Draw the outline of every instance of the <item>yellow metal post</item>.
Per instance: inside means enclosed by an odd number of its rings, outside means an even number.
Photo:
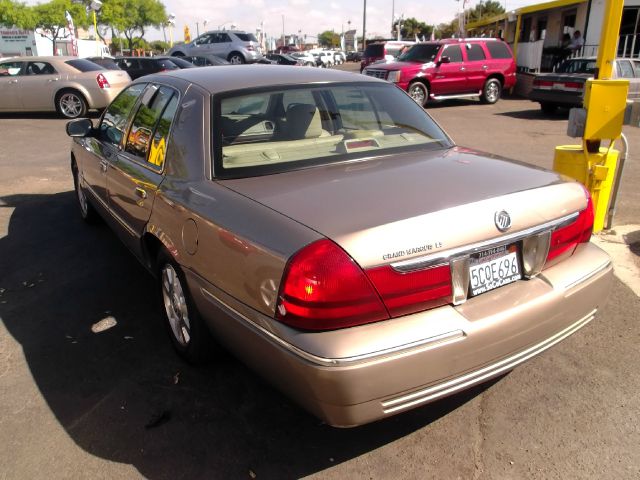
[[[624,0],[608,0],[605,9],[601,34],[597,60],[597,79],[608,79],[612,78],[613,65],[617,52],[617,45],[622,17],[623,12]]]
[[[513,48],[513,53],[517,65],[517,52],[520,34],[522,15],[518,14],[517,18]]]
[[[594,233],[603,229],[611,199],[611,194],[617,167],[619,152],[613,148],[615,140],[621,137],[629,83],[628,80],[611,80],[624,4],[624,0],[606,0],[605,10],[598,54],[596,79],[590,79],[586,82],[583,104],[586,114],[582,145],[569,145],[556,147],[554,162],[554,169],[577,180],[585,185],[593,198],[595,212]],[[609,140],[608,148],[601,148],[601,140]]]
[[[97,22],[96,11],[92,9],[93,16],[93,20],[95,36],[96,46],[96,51],[97,55],[102,56],[99,42],[99,38],[97,26]]]

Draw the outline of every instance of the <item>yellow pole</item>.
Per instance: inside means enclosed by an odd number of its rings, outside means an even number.
[[[98,32],[97,26],[97,22],[96,11],[92,9],[93,16],[93,20],[95,36],[96,46],[96,52],[98,56],[102,56],[101,55]]]
[[[617,45],[622,16],[623,12],[624,0],[607,0],[605,9],[597,60],[597,79],[612,79],[613,63],[616,56]]]
[[[170,43],[170,47],[173,47],[173,27],[170,23],[169,27]]]
[[[520,33],[522,16],[519,14],[517,17],[516,27],[513,48],[513,53],[517,65],[517,52]]]

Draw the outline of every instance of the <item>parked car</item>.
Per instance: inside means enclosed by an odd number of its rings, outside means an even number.
[[[368,44],[362,54],[360,70],[362,72],[364,68],[371,64],[382,60],[391,61],[407,48],[415,44],[415,42],[407,41],[388,41],[384,42],[377,42]]]
[[[346,61],[351,62],[361,62],[363,53],[362,51],[351,51],[346,53]]]
[[[319,52],[318,53],[319,57],[322,63],[321,67],[328,68],[333,67],[335,63],[334,59],[333,52],[327,51],[321,51]]]
[[[208,57],[194,56],[189,56],[187,57],[172,57],[175,58],[182,58],[187,61],[188,61],[197,66],[211,66],[228,65],[231,63],[226,60],[219,57],[213,56]]]
[[[116,57],[116,62],[121,69],[127,71],[131,79],[136,79],[142,76],[154,73],[181,69],[178,65],[169,58],[165,57]]]
[[[176,46],[169,50],[168,54],[172,56],[207,56],[214,55],[227,60],[233,64],[237,64],[252,63],[258,61],[262,56],[260,44],[253,34],[241,31],[231,30],[218,30],[204,33],[191,42]]]
[[[115,57],[105,56],[103,57],[86,57],[86,60],[92,61],[94,63],[108,70],[121,70],[121,68],[117,65]]]
[[[353,426],[397,414],[503,374],[587,325],[606,300],[613,278],[610,257],[591,242],[593,205],[585,187],[557,173],[458,147],[414,101],[388,82],[344,72],[277,66],[251,66],[241,69],[229,66],[215,69],[188,69],[140,78],[119,95],[94,127],[89,119],[68,123],[66,132],[72,137],[71,166],[80,213],[87,222],[102,214],[134,254],[158,279],[157,286],[169,335],[177,351],[192,362],[212,352],[208,333],[307,409],[335,426]]]
[[[307,52],[295,52],[290,55],[300,61],[305,66],[317,66],[316,59],[311,53]]]
[[[119,70],[108,70],[88,60],[69,56],[40,56],[38,57],[22,57],[5,60],[0,60],[0,111],[5,112],[34,111],[55,111],[67,118],[83,117],[90,109],[104,109],[131,80],[127,73]]]
[[[334,51],[332,52],[334,59],[334,63],[335,65],[339,65],[343,64],[346,60],[346,55],[344,52],[340,51]]]
[[[154,58],[157,60],[165,61],[169,61],[175,64],[179,69],[190,68],[195,68],[195,65],[191,62],[184,58],[178,57],[157,56],[152,58]]]
[[[287,54],[271,53],[267,53],[264,57],[271,62],[278,65],[301,65],[302,63],[292,56]]]
[[[494,103],[498,101],[504,88],[508,89],[515,85],[516,77],[516,64],[509,46],[499,39],[449,39],[416,44],[400,56],[396,61],[371,65],[364,70],[364,74],[389,81],[406,91],[418,103],[424,106],[430,100],[439,100],[479,96],[484,103]]]
[[[567,59],[552,73],[542,73],[535,76],[529,98],[533,101],[539,103],[542,111],[548,114],[553,113],[559,107],[569,108],[582,106],[586,79],[594,77],[596,68],[596,57],[584,57]],[[617,58],[612,72],[614,78],[629,79],[628,100],[635,100],[640,99],[640,60],[627,58]]]

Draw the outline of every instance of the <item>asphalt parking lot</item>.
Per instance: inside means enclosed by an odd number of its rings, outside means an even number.
[[[630,274],[616,279],[611,297],[594,322],[569,339],[496,381],[405,414],[356,429],[343,430],[327,427],[294,405],[230,356],[201,368],[188,367],[173,352],[159,315],[153,281],[106,226],[87,227],[79,220],[68,163],[69,140],[64,133],[65,122],[52,115],[0,115],[0,421],[0,479],[47,478],[148,478],[155,479],[316,478],[321,479],[451,478],[470,479],[557,478],[640,478],[640,349],[638,272],[640,268],[640,129],[627,129],[632,153],[626,169],[613,234],[597,240],[617,247],[616,267]],[[469,100],[436,105],[427,109],[458,144],[551,168],[554,146],[576,142],[565,136],[567,115],[543,116],[535,103],[507,97],[491,107]],[[115,319],[115,327],[94,334],[97,322]]]

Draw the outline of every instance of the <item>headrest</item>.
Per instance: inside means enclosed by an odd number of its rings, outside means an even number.
[[[288,136],[293,139],[314,138],[320,137],[322,133],[322,125],[319,111],[315,105],[311,104],[291,104],[286,111],[286,127],[288,131]]]

